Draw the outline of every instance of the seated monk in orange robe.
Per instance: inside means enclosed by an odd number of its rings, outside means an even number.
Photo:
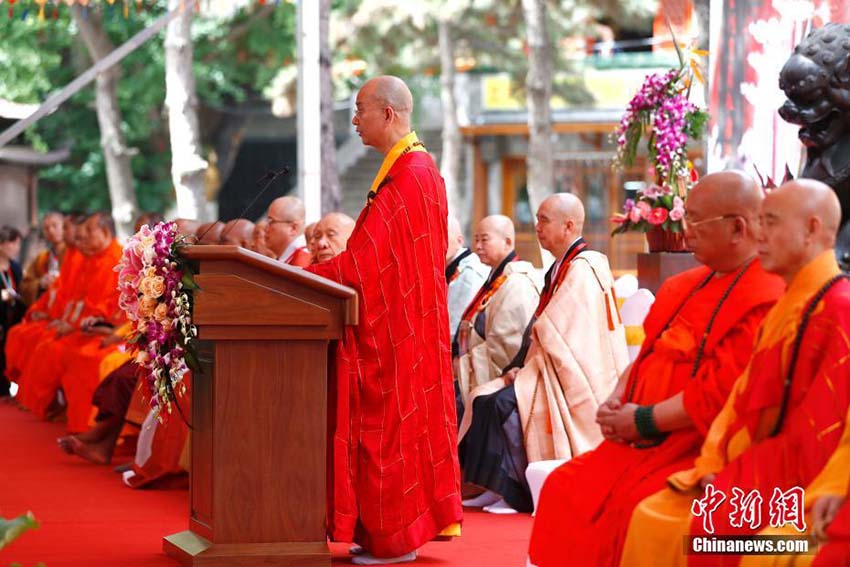
[[[41,226],[41,233],[48,246],[37,255],[24,270],[21,292],[25,305],[31,305],[51,286],[58,276],[65,252],[66,246],[63,236],[63,215],[55,211],[44,213]]]
[[[23,396],[21,402],[37,416],[45,418],[59,388],[63,388],[67,400],[68,430],[73,433],[87,430],[92,413],[91,399],[99,381],[99,366],[102,359],[118,347],[114,344],[104,344],[103,338],[124,322],[124,316],[118,305],[117,274],[114,269],[122,254],[122,248],[114,238],[113,222],[110,213],[95,213],[88,218],[84,225],[86,248],[91,255],[83,269],[86,286],[79,289],[85,292],[78,300],[82,306],[79,325],[68,324],[58,329],[55,337],[47,336],[41,340],[24,372]]]
[[[782,290],[782,279],[765,273],[756,257],[755,223],[762,191],[748,175],[732,171],[708,175],[691,191],[687,204],[686,242],[703,266],[666,280],[644,324],[647,338],[638,357],[622,377],[614,393],[600,408],[597,415],[606,439],[594,450],[581,454],[550,473],[541,492],[530,544],[531,562],[541,567],[563,564],[567,556],[578,565],[617,565],[632,509],[641,499],[663,488],[666,476],[693,463],[710,422],[720,410],[732,386],[748,361],[757,327]],[[654,423],[657,435],[642,440],[636,427],[638,411]]]
[[[81,284],[80,269],[85,258],[79,247],[79,240],[76,235],[80,230],[78,225],[85,220],[79,215],[67,215],[63,222],[63,236],[66,248],[59,276],[39,298],[29,308],[23,321],[11,329],[6,338],[6,375],[9,380],[18,383],[19,391],[16,400],[20,404],[22,394],[24,371],[37,345],[44,336],[53,335],[55,327],[77,315],[76,311],[77,303],[70,298],[78,296],[76,289]]]
[[[764,320],[748,368],[738,379],[726,404],[711,426],[694,467],[672,475],[668,480],[670,487],[640,502],[632,516],[622,559],[622,565],[739,565],[740,555],[683,555],[683,535],[706,536],[702,515],[692,515],[692,504],[703,496],[700,486],[711,485],[728,496],[711,515],[715,535],[751,535],[757,530],[747,522],[734,528],[731,521],[733,487],[738,487],[745,495],[756,489],[763,500],[754,505],[765,525],[770,517],[774,492],[809,486],[832,455],[845,428],[850,396],[850,284],[839,270],[832,250],[840,218],[838,199],[829,187],[812,179],[787,183],[767,196],[763,204],[759,255],[765,269],[782,276],[788,284],[786,292]]]

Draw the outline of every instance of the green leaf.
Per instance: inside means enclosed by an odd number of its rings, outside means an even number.
[[[187,366],[195,373],[200,373],[202,370],[195,351],[194,345],[190,343],[186,345],[184,354]]]
[[[0,550],[17,538],[26,531],[39,528],[40,524],[36,520],[32,512],[28,512],[11,520],[0,518]]]
[[[194,280],[193,274],[187,270],[186,272],[185,270],[181,279],[181,282],[185,289],[192,290],[199,290],[200,288]]]

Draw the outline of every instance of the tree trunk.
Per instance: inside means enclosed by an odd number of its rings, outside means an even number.
[[[446,187],[449,211],[457,216],[464,227],[467,215],[463,214],[466,210],[461,199],[460,173],[462,141],[459,126],[457,112],[457,102],[455,92],[455,73],[454,40],[452,34],[451,24],[448,18],[443,16],[438,18],[438,29],[441,70],[441,96],[443,120],[442,129],[442,152],[440,168]]]
[[[332,70],[332,56],[330,47],[329,24],[332,0],[321,0],[320,11],[320,43],[321,121],[322,125],[321,134],[321,166],[322,202],[321,206],[323,214],[340,210],[342,205],[342,192],[338,172],[336,154],[336,145],[334,123],[334,104]]]
[[[192,219],[209,220],[204,180],[208,164],[202,155],[197,108],[198,104],[193,69],[193,46],[191,38],[191,27],[194,10],[187,8],[181,9],[182,0],[168,0],[168,10],[179,10],[178,15],[169,22],[165,35],[166,104],[168,115],[172,161],[171,174],[176,196],[178,217]]]
[[[124,236],[131,234],[138,211],[138,207],[134,187],[131,166],[131,153],[121,129],[122,118],[117,96],[117,90],[120,77],[120,67],[116,65],[96,77],[96,109],[100,132],[113,218],[119,235]],[[75,6],[72,11],[73,17],[92,60],[96,62],[105,57],[115,48],[103,29],[100,20],[91,12],[84,18],[81,6]]]
[[[550,104],[552,89],[553,58],[551,40],[548,33],[546,0],[522,0],[523,9],[527,31],[527,40],[529,48],[529,67],[526,82],[529,134],[529,142],[527,160],[527,187],[532,215],[535,214],[541,203],[552,191],[554,178],[553,169],[552,130]]]

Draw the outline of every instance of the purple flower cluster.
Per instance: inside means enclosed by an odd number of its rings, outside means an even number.
[[[175,392],[180,393],[186,388],[181,382],[188,369],[185,359],[185,346],[196,334],[191,322],[188,294],[182,283],[184,272],[177,257],[176,249],[179,242],[175,223],[160,223],[152,228],[146,225],[128,241],[121,261],[116,269],[119,273],[119,304],[134,325],[132,340],[136,361],[145,369],[145,378],[151,391],[151,406],[161,421],[163,407],[170,415]]]
[[[697,110],[696,106],[687,99],[682,93],[684,89],[680,70],[672,69],[666,72],[648,75],[639,90],[632,99],[615,133],[618,145],[617,161],[632,163],[638,139],[643,135],[646,127],[651,134],[649,141],[649,152],[657,172],[662,179],[668,179],[671,172],[677,173],[683,169],[687,136],[685,132],[688,114]]]

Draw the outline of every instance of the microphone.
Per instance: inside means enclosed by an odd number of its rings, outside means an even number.
[[[260,185],[265,184],[257,194],[245,208],[236,218],[243,218],[247,212],[257,201],[272,184],[277,178],[290,174],[291,168],[285,165],[281,170],[268,169],[265,174],[256,180],[256,185]],[[199,242],[215,224],[214,222],[201,235],[196,238]],[[224,237],[235,225],[235,224],[222,233],[220,239]]]
[[[290,168],[288,166],[284,166],[281,170],[276,171],[271,169],[267,170],[263,176],[256,180],[256,184],[259,185],[268,181],[272,181],[277,178],[290,172]]]

